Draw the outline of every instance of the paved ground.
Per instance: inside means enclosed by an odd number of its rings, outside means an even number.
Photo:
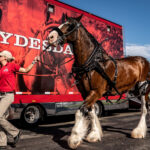
[[[150,150],[150,128],[148,128],[148,130],[147,135],[145,139],[134,139],[130,138],[130,133],[132,129],[136,126],[138,122],[140,117],[140,112],[130,111],[128,112],[113,112],[106,117],[101,118],[100,120],[103,128],[104,136],[101,142],[93,143],[91,143],[83,142],[80,147],[77,148],[77,150]],[[14,150],[69,150],[69,148],[66,141],[73,125],[74,116],[63,116],[59,117],[49,117],[47,122],[44,123],[38,127],[29,129],[21,129],[23,130],[23,134],[21,138],[21,140],[18,144],[16,148],[10,148],[9,146],[9,149]],[[14,120],[14,124],[19,126],[20,128],[19,122]],[[147,118],[148,127],[150,127],[150,122]]]

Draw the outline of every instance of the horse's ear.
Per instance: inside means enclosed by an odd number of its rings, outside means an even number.
[[[80,16],[76,18],[76,19],[79,23],[83,15],[82,13]]]
[[[63,24],[64,23],[66,18],[66,14],[63,13],[61,20]]]
[[[65,19],[68,20],[69,16],[68,18],[67,12],[65,15]]]

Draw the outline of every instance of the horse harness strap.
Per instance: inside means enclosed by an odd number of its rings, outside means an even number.
[[[110,95],[113,87],[114,91],[115,90],[118,95],[120,95],[120,97],[117,101],[117,102],[121,99],[122,95],[123,94],[120,94],[115,85],[116,85],[117,76],[118,74],[117,63],[110,55],[109,57],[110,61],[111,59],[115,65],[115,72],[114,79],[112,82],[111,80],[107,74],[106,74],[104,70],[101,66],[99,62],[103,62],[105,61],[103,57],[103,52],[104,52],[101,46],[99,44],[98,47],[97,45],[88,59],[85,63],[85,64],[79,67],[73,66],[72,69],[72,74],[74,73],[76,74],[78,79],[77,79],[78,81],[82,78],[83,74],[86,74],[87,79],[88,78],[90,89],[92,89],[92,86],[90,81],[91,79],[91,75],[88,73],[93,70],[94,70],[98,72],[107,82],[109,86],[109,90],[107,91],[105,97],[106,95],[106,100],[110,102],[112,102],[108,99],[108,95]]]
[[[76,74],[78,75],[78,81],[75,82],[78,82],[80,80],[84,73],[85,75],[85,72],[88,79],[90,88],[91,89],[92,89],[91,82],[90,83],[91,77],[92,76],[88,74],[90,71],[95,70],[107,81],[110,87],[108,93],[108,94],[111,93],[112,89],[113,88],[116,92],[116,93],[120,95],[120,96],[119,100],[121,98],[121,94],[118,91],[115,85],[116,84],[117,74],[118,74],[117,65],[116,61],[110,56],[109,55],[110,60],[112,60],[114,62],[115,66],[115,72],[114,81],[111,81],[111,80],[105,72],[104,70],[98,62],[102,62],[105,61],[103,57],[104,50],[103,49],[101,45],[102,45],[102,43],[100,44],[96,43],[96,45],[90,56],[86,62],[85,63],[85,64],[80,67],[73,66],[72,69],[72,74],[71,72],[72,76],[74,72]],[[62,41],[65,37],[69,35],[81,26],[81,23],[77,23],[75,27],[72,30],[65,34],[63,34],[59,28],[55,29],[53,29],[59,31],[59,36],[58,40]],[[109,101],[107,97],[105,99]],[[108,40],[109,39],[105,39],[103,42],[106,40]]]
[[[67,36],[71,34],[73,32],[80,27],[81,23],[79,23],[81,22],[77,23],[75,27],[70,31],[67,33],[63,34],[63,36]]]
[[[116,64],[115,67],[116,65],[115,72],[114,81],[111,81],[111,80],[105,72],[104,70],[98,62],[96,62],[95,70],[106,80],[109,86],[109,90],[105,93],[106,99],[108,102],[109,100],[108,99],[108,95],[110,95],[113,87],[114,91],[115,90],[118,95],[120,95],[119,99],[120,101],[120,99],[122,95],[123,94],[120,94],[118,90],[115,85],[116,85],[117,74],[118,70],[117,72],[117,66],[116,61],[115,64]]]

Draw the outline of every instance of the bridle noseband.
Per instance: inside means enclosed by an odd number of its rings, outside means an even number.
[[[68,36],[76,30],[81,26],[81,23],[79,21],[72,30],[62,35],[66,37]]]
[[[68,38],[66,37],[68,36],[75,31],[81,26],[81,23],[79,22],[77,23],[76,23],[75,27],[71,30],[66,33],[63,33],[59,27],[57,27],[53,28],[51,32],[55,30],[56,31],[57,31],[59,35],[57,40],[54,42],[60,44],[64,41],[64,39]]]

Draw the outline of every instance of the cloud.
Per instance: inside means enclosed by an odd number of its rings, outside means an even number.
[[[150,60],[150,45],[141,45],[131,44],[127,44],[125,48],[126,56],[142,56]]]

